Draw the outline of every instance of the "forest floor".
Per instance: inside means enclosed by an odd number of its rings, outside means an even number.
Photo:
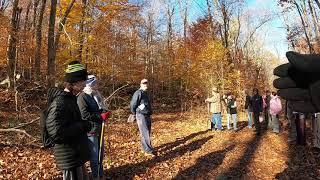
[[[106,149],[104,162],[105,172],[108,179],[320,179],[320,154],[311,150],[310,143],[306,146],[297,146],[287,142],[287,125],[286,120],[282,119],[282,129],[279,135],[266,131],[260,136],[256,136],[252,130],[247,128],[247,124],[241,114],[238,124],[238,132],[225,130],[221,131],[208,131],[208,118],[203,115],[192,113],[181,114],[177,113],[162,113],[153,115],[152,134],[152,143],[159,155],[155,157],[144,156],[141,152],[138,129],[136,123],[128,124],[125,119],[110,120],[105,133]],[[28,138],[18,133],[0,133],[0,179],[61,179],[61,173],[55,166],[52,150],[43,149],[33,145],[26,145]],[[26,132],[31,132],[38,127],[35,122],[31,127],[26,128]],[[4,120],[10,115],[1,115],[2,129]]]

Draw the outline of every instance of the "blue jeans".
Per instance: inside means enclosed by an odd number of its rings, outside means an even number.
[[[213,113],[212,119],[212,123],[216,126],[213,128],[216,128],[220,130],[222,129],[222,128],[221,113]]]
[[[99,146],[99,136],[88,136],[89,149],[90,153],[90,163],[92,174],[93,177],[96,178],[98,177],[98,170]],[[103,167],[102,162],[104,151],[104,145],[102,145],[101,158],[100,171],[99,173],[101,178],[103,175]]]
[[[253,112],[248,111],[250,110],[245,110],[247,111],[248,119],[248,124],[249,128],[251,128],[253,123],[252,124],[252,120]]]
[[[136,118],[138,126],[140,133],[142,147],[145,152],[149,153],[153,152],[153,148],[151,144],[150,133],[151,135],[151,120],[150,116],[148,116],[141,114],[137,113],[136,116]]]
[[[237,130],[237,114],[227,114],[227,129],[230,130],[231,129],[230,125],[231,121],[231,117],[233,121],[233,126],[234,130]]]

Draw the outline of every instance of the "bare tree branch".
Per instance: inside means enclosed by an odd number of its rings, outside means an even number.
[[[0,132],[16,132],[21,133],[34,140],[35,140],[35,138],[29,134],[24,130],[12,128],[8,128],[10,129],[0,129]]]
[[[113,92],[110,94],[112,95],[109,95],[106,99],[105,97],[104,102],[108,101],[109,99],[119,91],[124,88],[128,86],[130,84],[125,84],[127,85],[124,85],[120,87]]]
[[[23,123],[15,127],[11,128],[12,129],[18,129],[24,127],[37,121],[41,118],[39,117],[29,122]]]

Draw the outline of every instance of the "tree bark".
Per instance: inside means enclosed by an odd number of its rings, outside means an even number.
[[[32,0],[29,0],[26,11],[25,19],[24,26],[24,31],[30,30],[28,29],[29,27],[29,18],[30,10],[32,2]]]
[[[55,22],[56,16],[57,0],[51,0],[51,5],[49,21],[48,38],[48,59],[47,66],[48,64],[47,71],[48,85],[49,87],[53,87],[55,83],[55,60],[56,53],[55,42]]]
[[[34,5],[33,9],[34,7],[33,12],[33,20],[32,25],[34,31],[36,27],[36,24],[37,20],[36,22],[37,15],[37,11],[40,0],[34,0]]]
[[[77,51],[77,55],[76,56],[79,61],[82,61],[82,57],[84,42],[85,38],[84,31],[85,20],[86,14],[87,0],[82,0],[82,15],[80,23],[79,34],[79,47]]]
[[[8,85],[9,90],[14,90],[15,86],[14,82],[15,68],[16,52],[17,38],[18,26],[17,28],[18,22],[17,23],[18,19],[19,12],[18,14],[19,8],[18,9],[19,0],[14,0],[13,3],[11,20],[10,33],[8,38],[8,42],[7,59],[8,63],[7,70],[9,82]]]
[[[210,28],[212,36],[212,39],[216,38],[215,37],[214,29],[213,18],[211,10],[211,5],[209,1],[210,0],[206,0],[207,5],[208,15],[210,23]]]
[[[46,4],[46,0],[42,0],[41,3],[40,13],[39,16],[36,29],[36,47],[35,51],[34,68],[34,76],[36,81],[39,81],[40,77],[40,66],[41,56],[42,38],[42,25],[43,17],[45,9]]]

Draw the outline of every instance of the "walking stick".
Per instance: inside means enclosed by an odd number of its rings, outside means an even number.
[[[100,136],[99,146],[98,163],[98,171],[97,169],[98,178],[100,178],[100,167],[102,163],[102,149],[104,137],[105,125],[106,120],[110,114],[110,112],[106,112],[108,113],[104,113],[102,114],[106,114],[105,117],[106,119],[102,121],[101,131]]]

